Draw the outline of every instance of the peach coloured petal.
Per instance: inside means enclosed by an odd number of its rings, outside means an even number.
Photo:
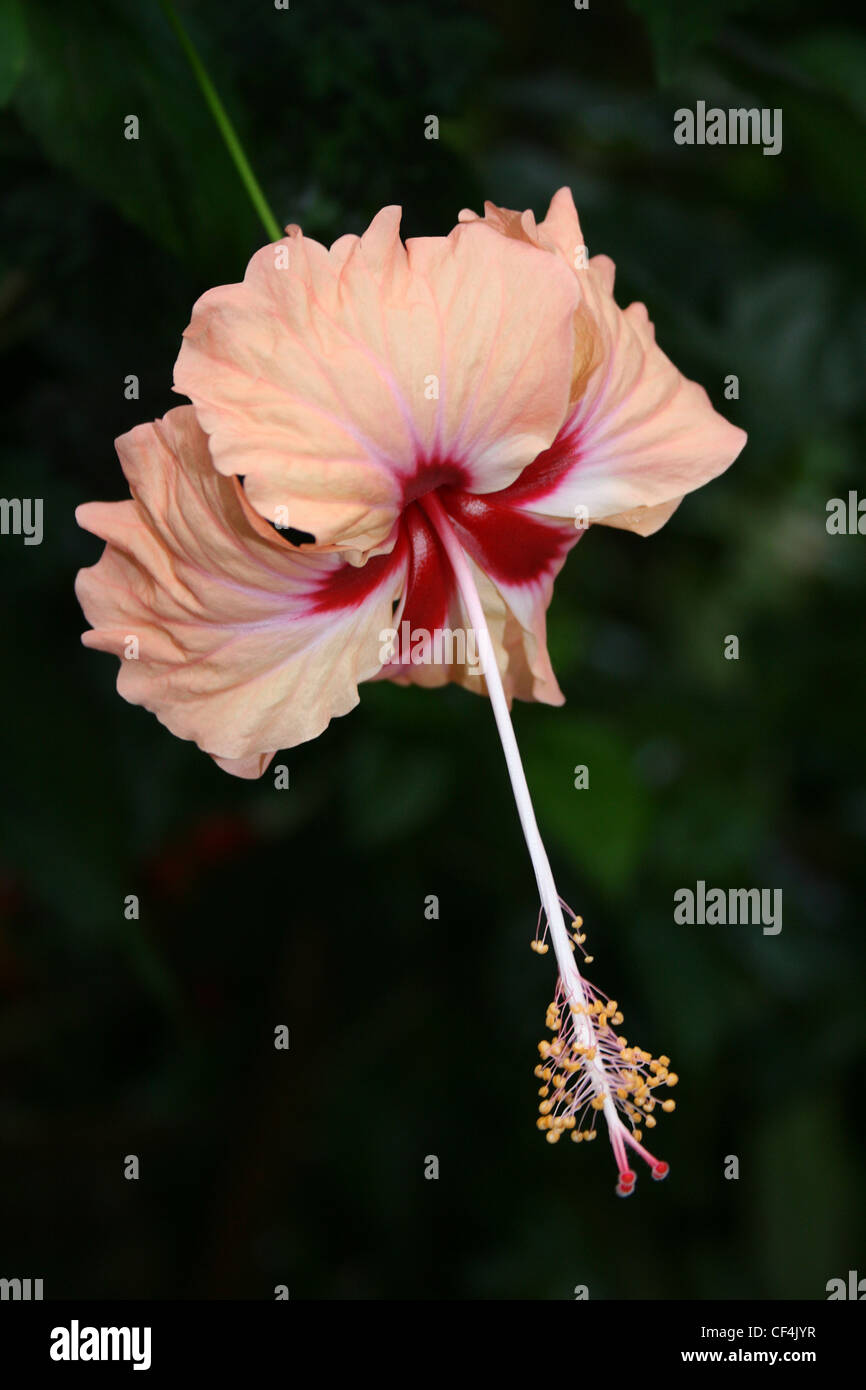
[[[521,236],[572,267],[582,295],[576,322],[576,365],[573,407],[554,444],[534,461],[519,480],[525,508],[562,519],[586,514],[590,523],[600,522],[649,534],[665,523],[684,495],[719,475],[733,462],[746,442],[746,434],[715,412],[704,389],[682,375],[659,348],[645,306],[636,302],[622,311],[613,298],[614,263],[606,256],[596,256],[581,266],[582,232],[569,189],[560,189],[552,200],[547,216],[537,227],[529,217],[485,205],[485,222],[510,239]],[[465,225],[477,225],[471,212],[460,213]]]
[[[481,222],[455,228],[448,237],[399,240],[399,208],[384,208],[362,237],[344,236],[329,251],[291,227],[285,239],[254,254],[242,283],[209,290],[196,304],[175,368],[175,388],[192,398],[219,472],[243,475],[246,497],[261,516],[312,534],[320,545],[365,552],[386,546],[402,509],[417,496],[447,482],[484,494],[505,487],[555,438],[567,414],[572,373],[573,315],[580,289],[566,267],[525,240],[506,239]]]
[[[117,503],[91,503],[77,509],[79,524],[108,542],[99,563],[79,574],[76,591],[92,630],[83,635],[84,644],[122,657],[117,689],[123,697],[150,710],[178,737],[194,741],[228,770],[242,777],[261,776],[275,750],[316,737],[332,720],[358,704],[357,685],[379,669],[379,633],[388,622],[403,580],[404,559],[396,554],[371,560],[362,570],[350,567],[338,555],[299,553],[251,511],[236,480],[223,477],[212,468],[205,438],[191,407],[179,407],[155,423],[139,426],[116,442],[133,499]]]
[[[269,753],[254,754],[240,759],[229,759],[212,755],[216,764],[229,773],[242,779],[253,780],[260,778],[267,769],[276,753],[276,749]]]
[[[656,506],[639,507],[629,511],[605,517],[602,524],[615,528],[629,530],[644,536],[652,535],[667,522],[682,500],[681,496]]]

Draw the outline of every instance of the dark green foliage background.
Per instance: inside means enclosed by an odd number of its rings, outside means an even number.
[[[0,2],[2,495],[45,498],[44,544],[0,538],[3,598],[2,843],[0,847],[0,1275],[44,1277],[46,1297],[270,1297],[279,1282],[296,1298],[568,1299],[582,1282],[594,1297],[824,1297],[826,1280],[866,1266],[861,1203],[866,748],[862,674],[865,537],[827,536],[826,501],[863,484],[865,38],[837,3],[601,3],[399,3],[187,0],[181,11],[237,124],[278,217],[326,241],[363,227],[382,204],[403,203],[406,234],[446,234],[463,205],[545,206],[560,183],[572,185],[590,250],[615,257],[620,300],[645,299],[666,350],[751,437],[739,462],[648,541],[596,527],[571,556],[550,609],[550,643],[567,707],[519,707],[515,718],[561,889],[587,920],[596,979],[623,1003],[630,1037],[671,1055],[681,1076],[678,1113],[655,1131],[672,1179],[618,1202],[605,1146],[550,1149],[535,1131],[533,1065],[553,972],[529,953],[537,903],[488,708],[469,694],[365,687],[360,709],[290,755],[291,791],[234,781],[114,694],[115,663],[81,648],[72,576],[100,550],[72,521],[77,502],[125,494],[112,438],[172,406],[171,369],[195,297],[211,284],[237,280],[263,236],[157,3]],[[784,108],[784,152],[674,145],[673,111],[695,102]],[[671,895],[701,878],[714,885],[782,887],[784,930],[675,926]],[[291,1052],[273,1052],[277,1022],[291,1026]],[[141,922],[123,920],[127,893],[141,895]],[[725,374],[739,374],[740,401],[722,401]],[[590,765],[590,791],[572,789],[575,764]],[[740,661],[721,658],[726,634],[740,635]],[[127,1153],[140,1155],[141,1181],[122,1178]],[[123,399],[126,374],[140,375],[141,401]],[[426,114],[440,115],[440,141],[422,138]],[[140,116],[140,141],[122,138],[126,114]],[[437,1154],[441,1180],[423,1180],[424,1155]],[[728,1154],[740,1156],[740,1181],[723,1180]],[[422,915],[429,893],[440,896],[440,921]]]

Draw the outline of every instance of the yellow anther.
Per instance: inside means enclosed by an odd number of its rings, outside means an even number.
[[[597,1137],[595,1114],[603,1110],[610,1096],[623,1118],[628,1120],[636,1143],[640,1143],[643,1132],[656,1128],[655,1108],[659,1106],[668,1114],[675,1109],[675,1101],[655,1096],[658,1086],[678,1084],[677,1074],[668,1071],[669,1059],[630,1044],[627,1038],[611,1031],[623,1023],[623,1015],[615,998],[606,1001],[587,987],[570,998],[559,985],[559,997],[547,1003],[545,1021],[554,1036],[537,1044],[541,1062],[533,1068],[536,1079],[540,1082],[537,1127],[552,1144],[568,1132],[573,1142],[591,1142]],[[599,1095],[590,1086],[584,1066],[602,1058],[610,1075],[610,1089]],[[580,1129],[573,1111],[590,1114],[592,1128]],[[545,954],[550,947],[537,940],[532,949]],[[575,929],[574,940],[579,945],[586,937]],[[579,929],[582,920],[576,918],[572,925]]]

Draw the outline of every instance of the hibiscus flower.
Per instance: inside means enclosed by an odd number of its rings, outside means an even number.
[[[362,237],[344,236],[327,249],[290,226],[285,237],[255,253],[242,283],[212,289],[195,306],[175,370],[175,387],[193,401],[117,440],[132,500],[79,508],[79,523],[108,542],[100,562],[79,575],[78,594],[91,627],[84,642],[122,657],[118,690],[240,777],[260,777],[276,751],[313,738],[358,702],[358,685],[375,677],[434,686],[454,680],[490,698],[539,889],[544,927],[532,945],[544,954],[549,931],[560,971],[547,1022],[556,1038],[540,1045],[541,1127],[549,1140],[594,1138],[596,1114],[604,1114],[618,1167],[621,1196],[633,1189],[626,1144],[663,1176],[667,1169],[642,1147],[640,1125],[654,1126],[655,1088],[676,1083],[666,1058],[655,1059],[618,1036],[619,1007],[586,982],[575,963],[584,938],[577,918],[569,932],[533,811],[509,715],[512,698],[563,703],[547,652],[545,618],[556,576],[573,544],[596,522],[649,534],[665,523],[684,495],[726,469],[746,437],[714,411],[704,390],[683,377],[658,347],[644,306],[618,307],[613,296],[613,264],[603,256],[588,260],[571,194],[557,192],[544,221],[487,205],[483,220],[468,211],[448,237],[400,241],[398,208],[383,209]],[[396,632],[472,636],[478,660],[464,646],[394,643]]]

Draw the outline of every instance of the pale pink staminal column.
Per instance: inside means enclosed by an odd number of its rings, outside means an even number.
[[[596,1003],[602,996],[582,978],[577,966],[572,938],[565,924],[560,899],[539,831],[482,603],[465,553],[435,492],[418,499],[443,543],[476,636],[480,660],[501,742],[524,836],[529,851],[559,970],[563,1002],[569,1010],[570,1022],[559,1036],[570,1038],[582,1055],[582,1074],[578,1107],[571,1105],[569,1111],[588,1106],[603,1111],[619,1174],[617,1193],[623,1197],[631,1194],[637,1175],[629,1168],[625,1147],[628,1143],[650,1166],[654,1178],[665,1178],[669,1168],[644,1148],[630,1127],[621,1120],[619,1111],[631,1096],[649,1094],[649,1087],[664,1083],[675,1085],[677,1077],[664,1066],[652,1060],[653,1074],[647,1073],[644,1063],[651,1061],[650,1054],[622,1046],[626,1039],[616,1039],[607,1025],[607,1017]],[[593,1011],[595,1006],[604,1022],[603,1029],[597,1026]],[[665,1101],[662,1109],[673,1110],[673,1100]]]

